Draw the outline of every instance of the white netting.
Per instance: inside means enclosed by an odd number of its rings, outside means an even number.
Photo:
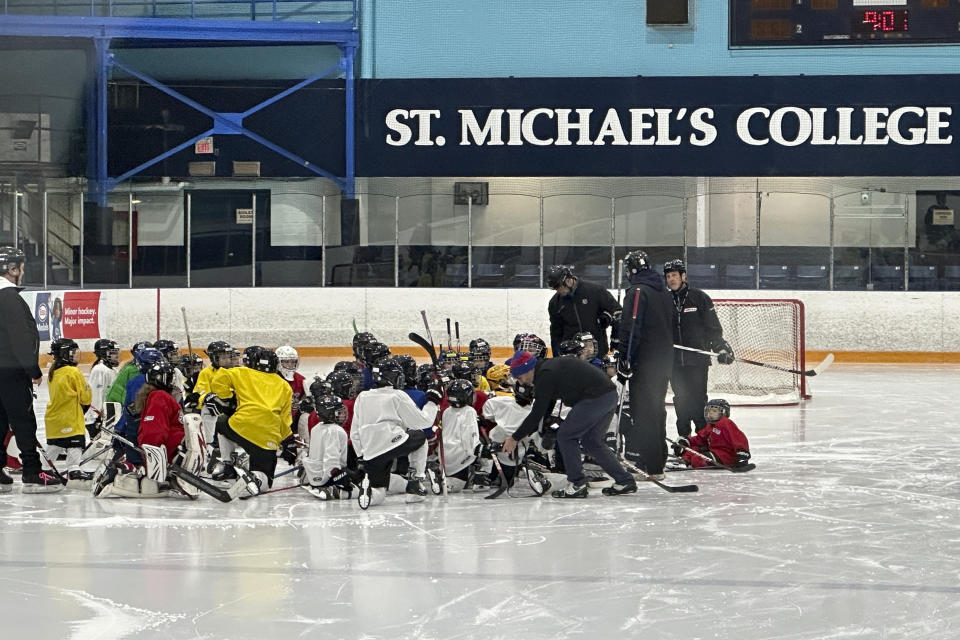
[[[715,307],[727,340],[738,357],[792,369],[804,370],[803,305],[799,300],[715,300]],[[802,376],[736,361],[731,365],[720,365],[714,361],[709,373],[708,396],[724,398],[732,404],[747,405],[785,404],[798,403],[805,393],[804,380]]]

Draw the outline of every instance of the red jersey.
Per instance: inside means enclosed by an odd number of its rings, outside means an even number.
[[[169,392],[159,389],[150,392],[141,416],[137,442],[142,446],[144,444],[166,448],[168,462],[173,459],[174,454],[184,437],[183,421],[181,407]]]
[[[722,464],[729,466],[736,464],[736,451],[749,451],[749,444],[747,438],[734,422],[728,418],[723,417],[715,423],[708,423],[697,434],[690,438],[690,448],[700,451],[708,450],[715,455]],[[707,466],[707,462],[698,456],[685,451],[682,457],[692,466],[697,467]]]

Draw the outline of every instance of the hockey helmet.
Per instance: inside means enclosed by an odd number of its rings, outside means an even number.
[[[547,350],[546,342],[535,334],[530,333],[522,335],[519,343],[519,347],[517,350],[527,351],[539,359],[545,358]]]
[[[365,366],[370,367],[375,366],[378,361],[391,355],[388,345],[381,342],[374,341],[368,343],[363,347],[361,360]]]
[[[177,344],[173,340],[159,339],[153,345],[154,348],[161,352],[168,361],[173,362],[177,359],[179,352]]]
[[[451,407],[458,408],[472,406],[475,397],[474,386],[471,382],[465,379],[455,379],[449,383],[446,389],[446,394]]]
[[[469,360],[476,362],[483,362],[489,360],[491,356],[491,348],[489,343],[483,338],[476,338],[469,343]]]
[[[559,357],[578,357],[584,346],[579,340],[573,339],[561,341],[558,346],[556,355]]]
[[[210,343],[205,352],[214,368],[218,368],[221,366],[220,362],[223,355],[233,348],[225,341],[218,340]]]
[[[524,384],[517,381],[514,384],[514,397],[517,404],[521,406],[528,406],[534,401],[534,386],[529,384]]]
[[[158,350],[149,346],[138,351],[134,357],[134,360],[139,371],[143,374],[155,363],[165,359],[162,353]]]
[[[350,374],[345,371],[335,371],[329,373],[326,378],[326,382],[330,387],[333,393],[343,399],[353,399],[357,394],[358,385]]]
[[[676,259],[670,260],[664,263],[663,270],[664,276],[671,272],[686,273],[685,265],[683,259]]]
[[[253,364],[259,359],[260,353],[264,348],[258,345],[247,346],[243,351],[242,360],[242,365],[249,368],[254,368]]]
[[[153,343],[148,341],[139,341],[132,346],[130,351],[131,353],[131,357],[135,358],[137,353],[141,350],[145,348],[153,348]]]
[[[730,418],[730,403],[724,399],[709,399],[704,407],[704,418],[709,422],[716,422],[722,417]],[[715,416],[713,409],[719,412],[720,416]]]
[[[58,338],[51,343],[50,352],[54,359],[54,363],[59,366],[69,365],[76,366],[78,363],[79,346],[75,341],[69,338]]]
[[[371,368],[372,379],[375,385],[379,387],[391,387],[395,389],[404,389],[405,379],[403,370],[400,364],[395,360],[388,358],[383,358]]]
[[[329,394],[318,396],[315,400],[316,411],[318,416],[322,422],[336,424],[341,426],[346,422],[347,416],[347,411],[341,399],[335,395]]]
[[[186,354],[182,354],[177,361],[176,367],[184,376],[188,378],[199,373],[203,366],[203,361],[199,355],[192,353],[188,353]]]
[[[352,347],[355,358],[360,361],[363,361],[363,347],[368,344],[377,340],[372,333],[366,332],[355,333],[352,342]]]
[[[651,264],[649,256],[645,251],[637,249],[628,253],[624,259],[624,265],[626,268],[628,276],[632,276],[640,272],[651,268]]]
[[[173,365],[169,363],[166,359],[161,358],[148,366],[144,374],[147,383],[164,390],[170,391],[173,387],[175,375]]]
[[[579,357],[586,359],[590,359],[596,356],[599,348],[597,339],[589,332],[580,332],[574,335],[574,339],[580,342],[582,346],[581,350],[578,354]]]
[[[26,254],[18,248],[9,245],[0,247],[0,274],[6,273],[10,268],[21,267],[26,263]]]
[[[309,392],[315,401],[319,398],[326,395],[335,395],[331,386],[327,381],[319,376],[315,376],[309,387]]]
[[[97,358],[111,367],[119,365],[119,351],[117,343],[112,340],[101,338],[96,341],[94,347],[94,353]]]
[[[417,365],[416,361],[412,356],[405,354],[400,354],[393,357],[400,365],[404,372],[406,385],[411,387],[416,386],[417,378]]]
[[[428,363],[417,366],[417,374],[416,387],[420,390],[424,392],[434,384],[436,377],[436,369],[433,364]]]
[[[545,282],[548,288],[552,289],[556,289],[560,286],[565,284],[566,279],[571,278],[575,278],[573,265],[555,265],[548,268],[546,272]]]
[[[279,361],[276,352],[270,349],[261,348],[258,357],[252,364],[248,365],[251,368],[261,372],[273,374],[278,373]]]
[[[299,366],[299,354],[292,346],[284,345],[277,348],[276,352],[279,362],[279,366],[278,371],[285,379],[289,381],[294,379],[294,374],[297,370]]]

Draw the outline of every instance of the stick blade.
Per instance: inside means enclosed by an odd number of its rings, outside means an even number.
[[[668,485],[655,481],[656,485],[657,484],[669,492],[676,493],[699,492],[699,486],[694,484],[686,485]]]
[[[814,376],[822,374],[826,370],[831,366],[834,361],[835,357],[833,353],[829,353],[825,359],[818,365],[808,372],[805,373],[810,376]]]

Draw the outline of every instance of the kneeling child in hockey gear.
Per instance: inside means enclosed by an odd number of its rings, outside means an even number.
[[[706,404],[703,411],[706,426],[689,439],[681,437],[672,447],[674,454],[681,457],[688,466],[695,468],[707,467],[712,465],[705,457],[721,465],[738,468],[749,465],[750,455],[748,438],[730,418],[730,404],[724,399],[710,399]],[[702,454],[702,456],[682,448],[686,447]]]
[[[86,431],[84,415],[91,402],[92,392],[86,380],[77,367],[79,348],[76,342],[68,338],[58,338],[52,342],[50,352],[54,359],[48,375],[50,400],[46,408],[45,420],[47,445],[46,456],[55,461],[61,453],[66,453],[66,463],[60,470],[64,475],[63,481],[69,480],[68,487],[88,489],[91,474],[80,470],[80,462],[85,444]],[[47,462],[43,470],[47,472],[54,471]]]
[[[503,442],[514,434],[530,413],[533,400],[533,385],[524,385],[515,381],[513,395],[491,397],[484,405],[482,411],[483,418],[488,424],[493,425],[488,434],[492,455],[496,456],[502,470],[509,484],[512,484],[516,475],[518,459],[522,458],[530,439],[524,437],[516,454],[503,452],[502,447]],[[488,484],[499,484],[499,473],[496,468],[488,469]]]
[[[211,384],[211,392],[220,398],[236,398],[236,411],[228,418],[222,415],[217,422],[217,432],[223,460],[230,460],[239,446],[248,456],[249,471],[261,489],[271,486],[277,464],[277,452],[282,441],[291,435],[292,405],[292,390],[288,383],[277,374],[279,362],[275,352],[261,347],[248,347],[243,354],[247,366],[219,369]]]
[[[383,502],[389,484],[390,468],[395,458],[408,455],[410,466],[407,492],[409,501],[421,501],[426,494],[425,481],[427,450],[427,434],[432,432],[442,394],[436,387],[428,389],[426,403],[423,409],[418,409],[411,398],[402,390],[405,383],[404,373],[399,363],[390,359],[384,359],[371,368],[372,380],[376,387],[357,396],[354,406],[353,425],[350,436],[357,455],[364,459],[363,468],[365,473],[358,502],[363,509]]]
[[[102,338],[97,340],[94,346],[94,352],[96,360],[91,369],[88,379],[92,394],[90,406],[85,417],[87,431],[92,439],[97,437],[100,423],[103,421],[105,408],[105,398],[108,391],[117,377],[117,371],[119,352],[117,343],[108,339]]]
[[[347,470],[348,448],[348,437],[342,426],[346,418],[346,410],[341,399],[332,395],[322,395],[314,399],[316,417],[320,420],[308,430],[307,436],[309,444],[308,451],[300,453],[300,463],[302,467],[301,482],[306,485],[310,493],[321,500],[338,499],[349,499],[352,495],[352,479]]]
[[[449,406],[443,411],[441,421],[443,436],[442,440],[447,488],[450,493],[457,493],[471,485],[473,470],[480,444],[477,414],[473,406],[475,392],[474,386],[469,380],[455,379],[447,385],[446,393]]]

